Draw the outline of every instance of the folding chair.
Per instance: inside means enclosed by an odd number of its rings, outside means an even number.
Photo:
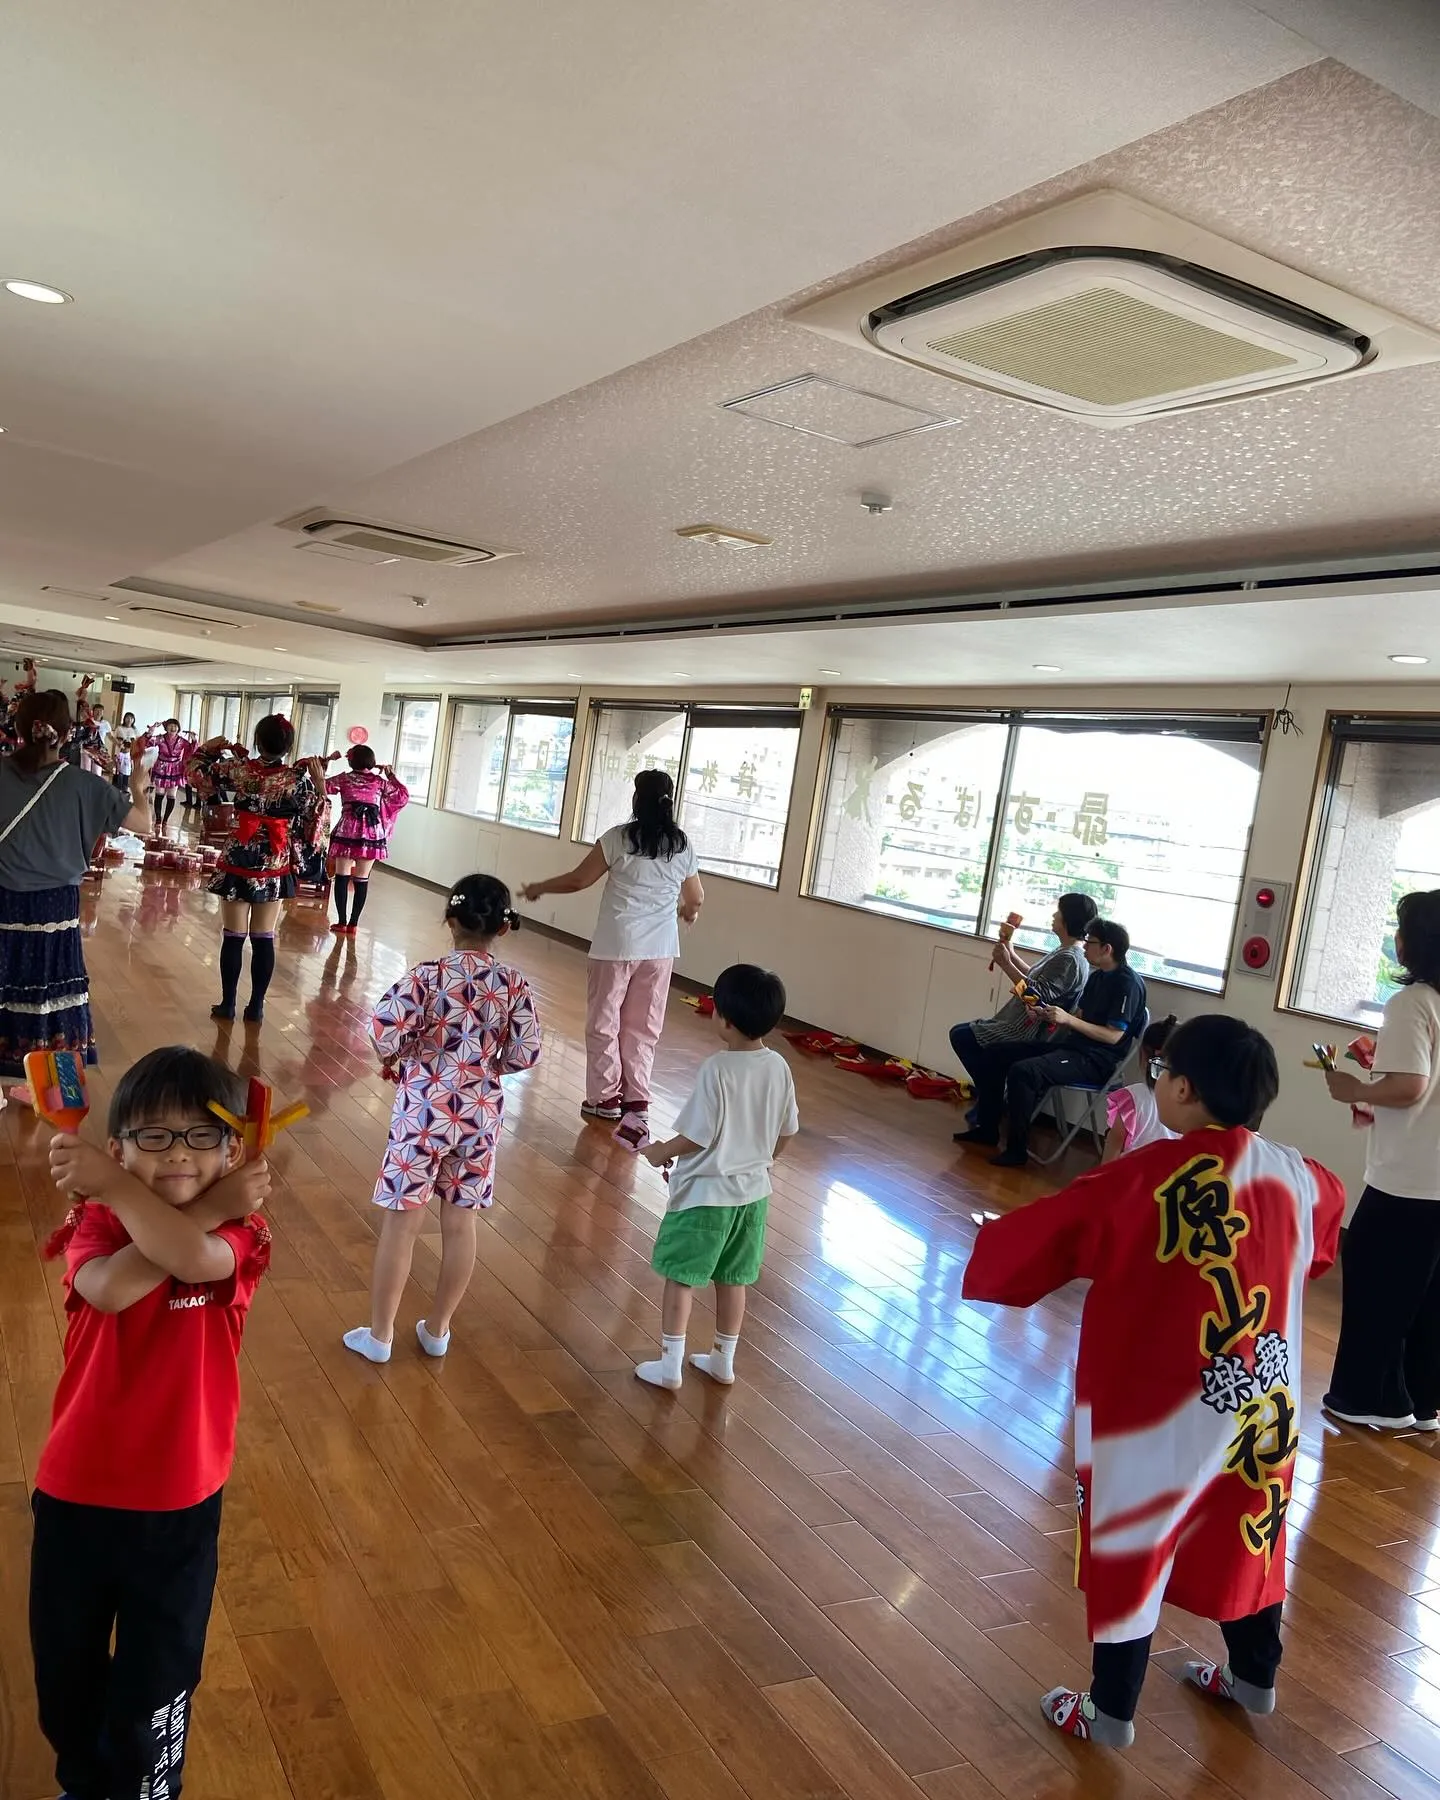
[[[1108,1078],[1101,1084],[1081,1083],[1067,1084],[1049,1089],[1038,1100],[1035,1117],[1056,1095],[1073,1094],[1081,1098],[1082,1104],[1079,1117],[1067,1123],[1063,1109],[1056,1111],[1057,1130],[1063,1128],[1057,1147],[1047,1156],[1032,1156],[1039,1166],[1050,1166],[1060,1158],[1084,1129],[1090,1131],[1098,1153],[1102,1153],[1108,1129],[1107,1110],[1103,1104],[1111,1093],[1126,1084],[1126,1074],[1149,1025],[1151,1014],[1145,1009],[1132,1033],[1122,1042],[1122,1054]]]

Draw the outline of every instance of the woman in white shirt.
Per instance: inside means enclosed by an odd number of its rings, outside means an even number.
[[[606,879],[588,962],[586,1039],[587,1065],[586,1095],[581,1111],[588,1119],[620,1121],[616,1135],[636,1149],[648,1139],[647,1118],[654,1053],[663,1024],[673,962],[679,956],[679,920],[694,923],[704,899],[694,848],[675,820],[673,781],[664,770],[646,769],[636,776],[631,820],[605,831],[584,860],[568,874],[523,887],[521,897],[530,903],[546,895],[576,893]]]
[[[1408,893],[1399,901],[1395,956],[1406,972],[1406,985],[1386,1004],[1370,1082],[1340,1070],[1326,1074],[1331,1097],[1347,1104],[1362,1102],[1375,1111],[1368,1140],[1364,1190],[1348,1228],[1342,1252],[1342,1317],[1330,1388],[1321,1404],[1342,1421],[1383,1429],[1440,1431],[1440,890]]]

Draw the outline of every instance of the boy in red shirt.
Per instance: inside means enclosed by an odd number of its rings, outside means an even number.
[[[198,1684],[216,1575],[222,1489],[231,1468],[240,1397],[238,1358],[245,1315],[269,1257],[269,1229],[251,1210],[263,1201],[271,1180],[264,1160],[244,1164],[242,1142],[209,1110],[212,1101],[239,1115],[246,1109],[246,1084],[223,1065],[193,1049],[174,1046],[149,1053],[120,1079],[110,1106],[108,1154],[67,1133],[52,1139],[49,1163],[58,1188],[81,1197],[46,1252],[66,1255],[67,1335],[51,1427],[36,1474],[29,1619],[41,1726],[56,1752],[58,1781],[71,1800],[179,1800],[190,1701]]]
[[[1129,1746],[1154,1630],[1164,1601],[1221,1623],[1229,1661],[1188,1663],[1184,1678],[1207,1695],[1259,1715],[1274,1711],[1285,1580],[1285,1525],[1299,1444],[1301,1326],[1305,1285],[1335,1261],[1345,1200],[1344,1186],[1329,1170],[1255,1134],[1279,1087],[1274,1050],[1259,1032],[1235,1017],[1208,1015],[1189,1020],[1167,1041],[1155,1093],[1161,1121],[1174,1136],[1136,1151],[981,1229],[964,1278],[964,1298],[1025,1307],[1076,1279],[1089,1279],[1076,1365],[1077,1583],[1085,1592],[1094,1666],[1088,1693],[1058,1687],[1041,1700],[1045,1716],[1063,1733],[1116,1747]]]

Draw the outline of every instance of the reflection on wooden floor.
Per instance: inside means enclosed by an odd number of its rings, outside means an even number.
[[[1039,1189],[952,1154],[953,1112],[798,1058],[803,1137],[778,1170],[768,1255],[729,1394],[693,1376],[676,1398],[638,1385],[630,1367],[656,1345],[658,1284],[647,1258],[663,1196],[660,1177],[579,1123],[583,958],[568,948],[522,934],[512,952],[536,985],[547,1035],[543,1065],[513,1090],[495,1207],[483,1223],[481,1269],[443,1367],[405,1349],[422,1295],[409,1297],[391,1366],[376,1371],[340,1348],[341,1330],[363,1319],[374,1222],[368,1202],[393,1092],[376,1079],[366,1031],[371,1000],[411,962],[443,945],[436,895],[389,876],[377,880],[359,945],[338,946],[316,913],[291,913],[264,1032],[218,1039],[218,1049],[313,1111],[278,1147],[274,1262],[248,1327],[240,1456],[227,1498],[221,1579],[186,1791],[191,1800],[438,1800],[572,1794],[603,1800],[737,1800],[738,1796],[956,1800],[1079,1793],[1423,1799],[1440,1794],[1440,1461],[1432,1442],[1335,1433],[1316,1410],[1336,1331],[1336,1283],[1314,1291],[1306,1336],[1306,1411],[1281,1712],[1257,1723],[1226,1716],[1176,1685],[1185,1646],[1219,1654],[1218,1635],[1182,1615],[1168,1616],[1129,1758],[1069,1745],[1042,1726],[1038,1692],[1081,1675],[1088,1656],[1072,1569],[1069,1385],[1079,1301],[1072,1292],[1027,1315],[964,1307],[957,1298],[977,1206],[1005,1206]],[[53,1794],[47,1752],[34,1726],[23,1620],[29,1488],[60,1360],[58,1284],[35,1250],[62,1210],[43,1173],[43,1136],[11,1109],[0,1174],[0,1795],[29,1800]],[[105,882],[88,951],[105,1057],[95,1104],[129,1060],[161,1041],[217,1042],[208,1019],[219,934],[215,903],[196,891],[126,871]],[[707,1027],[676,1001],[660,1058],[662,1125],[711,1044]],[[433,1237],[417,1259],[422,1282],[433,1276]]]

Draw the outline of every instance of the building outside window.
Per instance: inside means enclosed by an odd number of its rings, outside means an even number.
[[[558,836],[573,735],[574,707],[566,702],[484,700],[458,702],[453,705],[443,805],[448,810]]]
[[[1403,973],[1395,959],[1396,905],[1406,892],[1440,887],[1440,718],[1392,718],[1340,715],[1329,721],[1330,751],[1305,889],[1297,952],[1293,961],[1288,997],[1292,1008],[1371,1026],[1378,1023],[1385,1002],[1399,989]]]
[[[1022,915],[1021,944],[1045,944],[1056,895],[1068,889],[1091,893],[1103,914],[1125,924],[1133,939],[1131,961],[1142,973],[1213,992],[1222,991],[1258,785],[1263,723],[1261,717],[908,712],[859,708],[833,710],[826,786],[809,894],[949,930],[993,935],[1010,912]]]
[[[408,788],[413,802],[423,805],[428,803],[440,709],[439,697],[413,696],[390,694],[382,698],[380,737],[389,752],[382,756],[378,743],[376,748],[377,762],[390,764],[401,782]]]
[[[332,693],[302,693],[297,696],[295,717],[297,758],[324,757],[329,753],[335,703],[338,696]]]
[[[602,702],[594,704],[590,761],[579,832],[583,841],[595,841],[606,828],[629,820],[634,777],[643,768],[663,768],[677,787],[679,823],[693,842],[701,870],[773,888],[777,885],[799,740],[801,714],[794,708],[651,706]]]

